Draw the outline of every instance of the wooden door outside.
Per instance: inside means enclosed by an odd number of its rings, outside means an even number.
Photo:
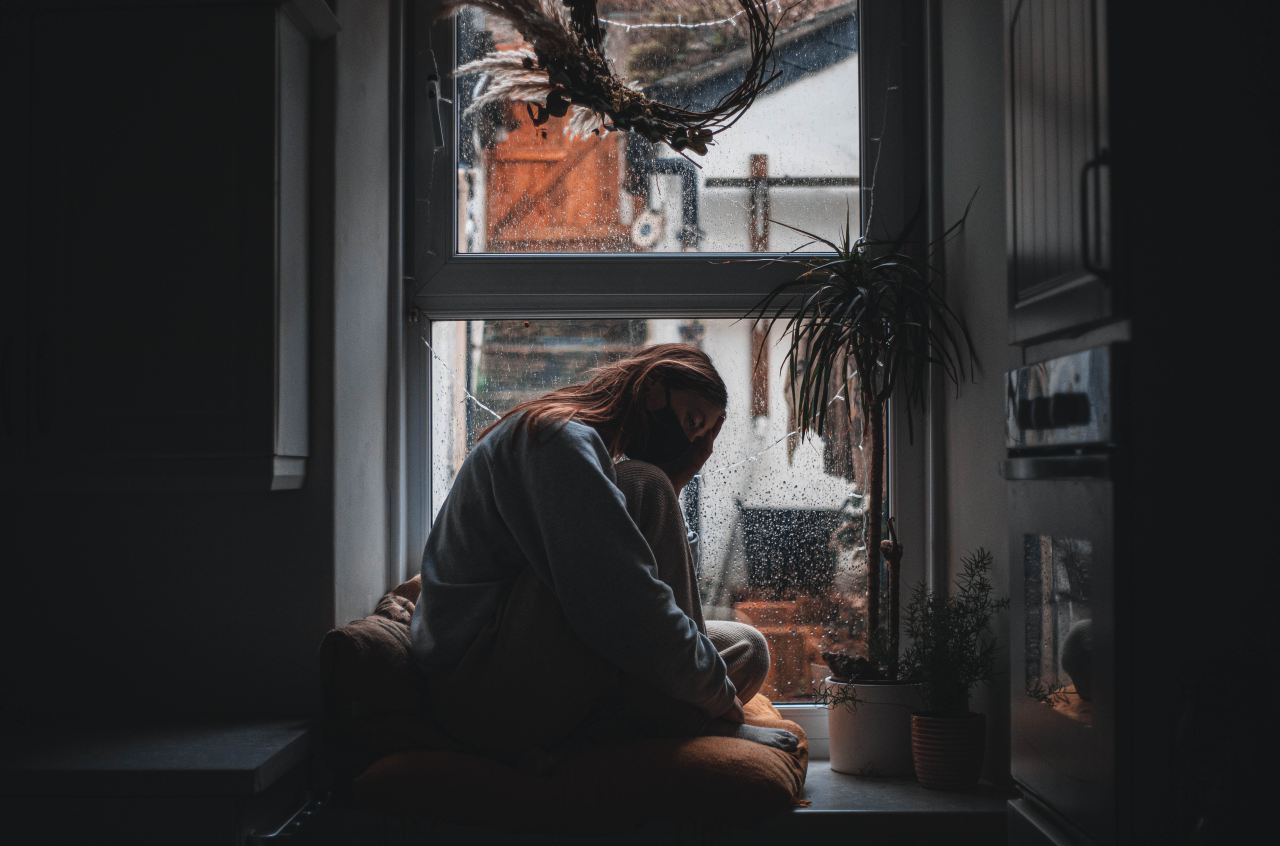
[[[573,138],[563,132],[564,119],[552,118],[540,127],[534,126],[523,105],[512,105],[518,127],[488,153],[486,163],[486,231],[490,252],[632,252],[629,234],[620,217],[619,202],[622,160],[621,133],[609,133],[599,137]]]

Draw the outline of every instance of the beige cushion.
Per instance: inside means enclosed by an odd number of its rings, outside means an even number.
[[[410,663],[408,623],[421,587],[416,577],[382,598],[374,614],[327,633],[320,648],[326,707],[326,743],[338,774],[352,778],[353,800],[369,810],[457,823],[505,824],[524,829],[588,830],[623,827],[654,817],[656,808],[671,816],[688,816],[711,807],[719,817],[746,820],[787,809],[800,801],[807,762],[807,739],[797,724],[784,720],[763,694],[746,703],[747,720],[750,724],[787,728],[801,739],[794,754],[742,740],[714,737],[637,741],[589,747],[560,763],[549,775],[537,776],[458,750],[423,719],[425,690],[421,678]]]
[[[425,691],[422,678],[411,665],[409,628],[414,602],[405,597],[411,592],[416,601],[418,577],[380,599],[375,613],[327,633],[319,647],[325,718],[324,731],[331,763],[343,778],[353,776],[382,755],[417,747],[438,748],[449,745],[422,717]]]
[[[401,816],[416,816],[447,823],[478,824],[521,830],[547,830],[585,832],[630,828],[655,818],[712,818],[740,825],[800,805],[807,762],[807,739],[797,724],[784,720],[762,694],[747,704],[748,723],[789,729],[800,737],[800,748],[793,754],[744,740],[716,737],[638,741],[594,746],[559,764],[549,775],[536,776],[489,760],[453,751],[420,749],[389,755],[373,763],[353,784],[354,801],[364,809]]]

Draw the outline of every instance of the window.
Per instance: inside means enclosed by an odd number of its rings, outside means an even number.
[[[414,154],[408,181],[412,196],[407,256],[416,320],[408,349],[410,502],[409,557],[414,568],[434,512],[480,427],[517,401],[575,379],[593,363],[647,343],[681,339],[706,348],[730,387],[730,417],[701,479],[685,489],[686,522],[694,534],[707,617],[748,618],[770,638],[776,664],[769,691],[778,701],[803,701],[812,678],[826,672],[816,653],[837,641],[860,638],[860,578],[865,578],[866,551],[857,544],[862,522],[857,417],[847,430],[799,443],[788,415],[778,333],[764,345],[772,361],[756,362],[762,332],[741,317],[792,269],[737,260],[795,249],[804,241],[768,218],[831,236],[850,214],[855,231],[866,214],[860,161],[888,135],[905,132],[894,64],[872,46],[903,39],[900,5],[876,0],[806,0],[777,37],[783,75],[693,168],[664,147],[641,149],[623,133],[570,141],[552,121],[536,131],[520,108],[505,107],[461,117],[484,81],[469,77],[445,83],[441,148],[431,143],[434,116],[424,97],[409,97]],[[714,95],[727,78],[712,67],[733,49],[733,3],[600,0],[601,18],[621,36],[607,45],[615,61],[649,84],[667,84],[663,99]],[[431,26],[430,2],[415,7],[414,91],[477,51],[511,43],[515,34],[476,12]],[[901,450],[891,414],[888,503],[905,529],[924,501],[919,484],[896,481],[917,466],[919,446]],[[875,214],[882,225],[905,220],[905,143],[880,155]],[[865,127],[868,107],[884,117],[875,133]],[[904,567],[904,580],[920,577],[920,558]],[[910,531],[904,538],[909,555],[924,548]]]
[[[866,452],[861,447],[861,425],[856,413],[851,426],[833,426],[825,438],[796,438],[785,395],[789,386],[777,377],[768,342],[780,339],[781,326],[766,340],[763,357],[750,323],[731,319],[620,319],[434,321],[432,325],[432,503],[438,509],[478,432],[519,401],[580,380],[587,369],[649,343],[680,341],[697,344],[711,356],[729,389],[728,417],[709,462],[681,495],[694,552],[706,618],[750,621],[766,635],[774,661],[764,692],[777,701],[807,700],[811,682],[828,674],[820,652],[833,647],[863,644],[867,550],[863,537]]]
[[[457,83],[458,253],[527,253],[752,252],[800,249],[809,238],[770,223],[770,217],[810,231],[825,229],[849,209],[857,222],[859,174],[857,73],[857,0],[800,0],[789,8],[775,43],[779,75],[731,129],[721,134],[707,156],[683,155],[632,133],[615,132],[577,138],[567,132],[568,116],[535,127],[524,105],[491,104],[479,109],[468,108],[492,81],[485,73],[467,74]],[[599,9],[616,75],[639,85],[654,99],[698,109],[710,108],[740,80],[748,54],[741,9],[735,0],[676,0],[664,3],[600,0]],[[507,22],[474,8],[460,11],[454,41],[459,65],[523,43]],[[766,0],[775,17],[783,13],[781,0]]]

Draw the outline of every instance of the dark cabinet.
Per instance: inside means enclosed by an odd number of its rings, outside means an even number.
[[[1267,804],[1266,757],[1256,753],[1271,714],[1255,694],[1260,667],[1270,668],[1274,602],[1260,586],[1274,554],[1274,536],[1265,529],[1274,519],[1273,497],[1253,493],[1271,482],[1268,448],[1236,409],[1265,391],[1261,366],[1274,358],[1275,317],[1264,301],[1275,275],[1276,138],[1267,104],[1275,101],[1277,18],[1270,4],[1240,4],[1224,10],[1191,3],[1130,4],[1060,0],[1005,1],[1010,314],[1025,363],[1044,375],[1045,396],[1066,395],[1045,365],[1047,360],[1123,339],[1127,351],[1114,370],[1114,491],[1041,504],[1048,536],[1091,540],[1096,563],[1100,536],[1113,553],[1114,740],[1098,752],[1103,710],[1088,740],[1066,743],[1059,767],[1022,776],[1019,760],[1028,754],[1049,760],[1051,749],[1014,713],[1014,774],[1027,788],[1009,829],[1013,843],[1248,843]],[[1011,567],[1015,594],[1034,576],[1035,550],[1028,557],[1021,514],[1033,505],[1032,485],[1060,488],[1058,481],[1011,482]],[[1115,763],[1110,799],[1078,800],[1090,788],[1084,762],[1100,769],[1107,756]],[[1068,524],[1100,509],[1115,513],[1110,530],[1091,534]],[[1010,637],[1042,645],[1034,614],[1018,622]],[[1024,704],[1028,667],[1011,665],[1016,702]],[[1079,463],[1097,461],[1102,450],[1098,444],[1080,446]],[[1037,708],[1042,716],[1065,704],[1060,699]],[[1051,542],[1039,559],[1057,561]]]
[[[1020,343],[1081,330],[1117,318],[1110,262],[1111,242],[1108,151],[1105,10],[1103,0],[1011,0],[1006,13],[1007,61],[1008,260],[1011,342]]]
[[[335,29],[329,7],[315,1],[284,3],[66,6],[45,3],[8,17],[22,54],[7,61],[12,72],[6,93],[25,115],[12,160],[25,163],[6,204],[24,222],[14,311],[4,339],[6,457],[21,465],[24,484],[62,489],[285,488],[301,486],[308,449],[309,110],[312,43]]]

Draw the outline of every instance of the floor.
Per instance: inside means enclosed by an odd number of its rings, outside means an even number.
[[[1006,803],[1013,795],[985,785],[964,793],[927,790],[912,779],[866,779],[832,772],[826,760],[811,761],[806,781],[806,797],[812,804],[745,829],[719,825],[656,821],[639,829],[602,836],[524,835],[440,825],[375,822],[358,817],[332,817],[326,821],[324,835],[314,842],[325,844],[359,843],[364,844],[499,844],[503,846],[549,846],[553,844],[581,844],[585,846],[638,846],[656,843],[674,846],[702,846],[711,844],[787,846],[816,838],[861,846],[924,846],[928,844],[1002,846],[1006,842],[1005,827]]]

